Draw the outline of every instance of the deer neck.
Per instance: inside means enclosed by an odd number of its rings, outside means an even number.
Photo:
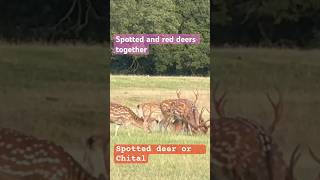
[[[133,121],[133,125],[140,128],[144,128],[143,123],[144,125],[144,119],[139,117],[134,113],[133,112],[131,113]]]

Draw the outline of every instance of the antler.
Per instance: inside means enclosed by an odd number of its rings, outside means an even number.
[[[210,120],[204,121],[202,117],[202,115],[205,109],[206,110],[209,112],[210,112],[206,107],[202,107],[199,117],[199,121],[200,121],[199,127],[203,127],[208,128],[210,127],[210,124],[207,124],[209,122],[210,123]]]
[[[290,158],[288,170],[288,179],[293,180],[294,180],[294,169],[297,163],[301,156],[301,155],[300,151],[299,153],[300,145],[297,145],[292,153],[291,157]]]
[[[196,103],[198,99],[199,94],[197,89],[193,91],[193,92],[195,96],[194,104],[196,104]]]
[[[182,98],[181,97],[181,90],[179,89],[177,89],[176,92],[178,99]]]
[[[276,103],[274,102],[268,93],[266,93],[266,96],[268,100],[272,106],[272,107],[274,111],[274,119],[270,127],[269,128],[269,132],[272,134],[274,131],[277,125],[280,121],[281,119],[280,117],[282,113],[283,109],[282,99],[282,95],[279,89],[277,87],[276,89],[278,93],[278,102]]]
[[[319,157],[316,155],[315,154],[311,149],[309,146],[308,150],[309,148],[309,152],[312,158],[320,165],[320,157]],[[317,178],[317,180],[319,180],[320,178],[320,173]]]
[[[315,154],[311,149],[309,146],[308,150],[309,148],[309,152],[312,158],[319,164],[320,164],[320,157],[319,157],[316,155]]]
[[[216,96],[217,93],[216,93],[219,86],[219,84],[217,84],[213,90],[213,100],[215,108],[215,109],[219,117],[223,117],[225,116],[224,107],[227,101],[227,100],[224,99],[227,93],[225,92],[224,91],[221,97],[217,99]]]

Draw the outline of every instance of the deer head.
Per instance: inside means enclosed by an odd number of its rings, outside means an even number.
[[[200,123],[199,127],[200,131],[204,133],[205,135],[210,127],[210,120],[204,121],[203,117],[202,116],[203,113],[205,109],[210,113],[210,111],[206,108],[204,107],[203,106],[199,115],[199,119]]]
[[[190,124],[189,122],[189,124],[194,130],[195,132],[202,133],[206,134],[208,130],[210,127],[210,120],[205,121],[202,116],[204,111],[207,108],[203,107],[202,108],[200,112],[198,117],[196,117],[196,119],[199,123],[199,125],[198,126]]]

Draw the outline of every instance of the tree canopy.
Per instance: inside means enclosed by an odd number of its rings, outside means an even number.
[[[155,74],[178,75],[209,75],[210,35],[210,5],[209,0],[202,0],[196,1],[186,0],[111,0],[110,5],[111,9],[110,18],[111,35],[116,34],[123,34],[127,33],[136,34],[189,34],[200,33],[201,37],[201,45],[151,45],[149,55],[141,57],[123,56],[114,56],[112,59],[112,72],[117,73]]]
[[[9,0],[11,1],[0,1],[0,40],[4,41],[17,42],[40,41],[44,42],[71,41],[77,41],[93,43],[97,43],[105,42],[109,38],[108,33],[109,29],[108,2],[103,0],[49,0],[43,1],[39,0],[29,1]]]

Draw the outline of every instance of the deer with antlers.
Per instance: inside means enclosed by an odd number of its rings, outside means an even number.
[[[202,115],[203,109],[200,114],[197,108],[193,102],[187,99],[167,99],[169,100],[165,100],[160,103],[160,108],[164,117],[164,121],[163,119],[165,129],[165,131],[170,124],[170,123],[174,124],[175,128],[175,132],[182,129],[177,129],[177,127],[183,127],[184,123],[188,125],[184,126],[189,129],[189,132],[198,133],[203,132],[201,133],[206,133],[209,127],[210,126],[206,123],[209,121],[205,121],[202,119]]]
[[[187,99],[185,99],[181,98],[181,91],[179,88],[176,92],[178,99],[171,99],[163,101],[160,104],[160,108],[163,114],[164,118],[163,124],[159,127],[165,127],[165,131],[169,125],[173,125],[176,132],[181,131],[183,128],[185,132],[190,132],[190,133],[201,130],[199,131],[201,132],[206,133],[208,129],[210,126],[208,122],[210,121],[204,121],[202,117],[203,109],[205,108],[202,109],[200,115],[195,104],[197,102],[199,94],[198,95],[198,90],[193,91],[195,96],[195,100],[193,102]]]
[[[185,130],[185,132],[192,132],[191,129],[192,129],[192,125],[184,121],[180,121],[180,123],[176,123],[175,126],[175,130],[184,128]],[[207,131],[209,129],[205,127],[209,127],[211,125],[204,125],[205,124],[202,118],[203,109],[204,109],[203,107],[201,111],[200,115],[201,113],[201,118],[199,118],[199,121],[201,125],[202,125],[204,126],[201,126],[203,130]],[[194,90],[193,92],[195,96],[195,101],[194,99],[193,103],[195,107],[198,99],[199,94],[198,91],[198,90]],[[177,94],[178,99],[181,99],[181,93],[179,89],[179,92]]]
[[[135,114],[130,108],[123,105],[111,102],[110,105],[110,122],[116,124],[115,136],[117,136],[118,128],[119,130],[120,126],[124,126],[126,127],[131,124],[136,127],[143,129],[147,132],[149,133],[151,132],[150,128],[150,124],[152,112],[150,113],[148,117],[144,117],[142,118]]]
[[[239,117],[229,117],[225,115],[224,109],[226,92],[224,92],[221,98],[217,99],[214,94],[213,98],[214,106],[217,114],[217,118],[214,118],[214,125],[212,130],[213,146],[211,150],[213,161],[213,172],[215,176],[221,178],[247,180],[294,180],[293,169],[301,154],[297,154],[299,147],[296,148],[291,157],[290,163],[288,166],[283,159],[283,156],[277,145],[272,139],[271,135],[280,119],[280,114],[282,110],[282,99],[280,94],[279,97],[279,102],[275,104],[267,93],[267,97],[271,104],[275,112],[275,118],[268,131],[253,121]],[[216,88],[213,93],[216,94]]]
[[[31,136],[29,136],[15,130],[6,128],[0,128],[0,179],[9,180],[20,180],[24,179],[29,180],[98,180],[107,179],[101,175],[97,178],[84,169],[78,162],[74,160],[72,156],[65,152],[63,148],[53,143],[46,140],[41,140]]]

